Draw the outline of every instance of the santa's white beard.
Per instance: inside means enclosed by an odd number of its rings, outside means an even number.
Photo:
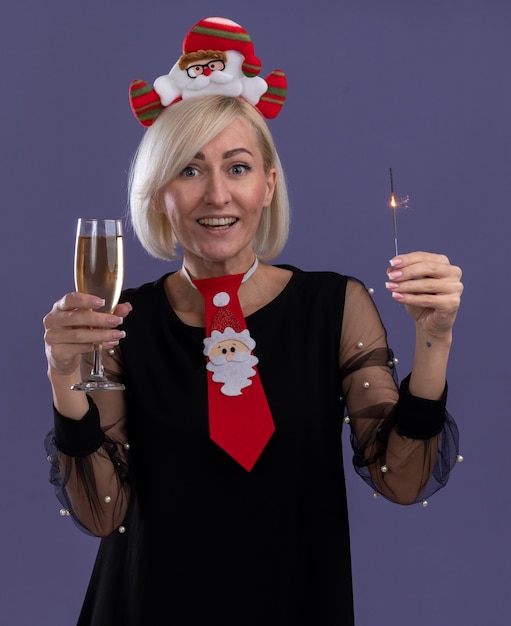
[[[252,367],[258,363],[258,359],[249,352],[235,352],[232,360],[228,361],[225,355],[221,355],[210,359],[207,365],[207,369],[213,373],[213,382],[224,383],[220,391],[225,395],[232,396],[241,395],[243,388],[250,386],[252,382],[249,378],[254,376],[257,372]]]
[[[188,79],[187,84],[182,86],[182,96],[184,100],[188,96],[196,96],[198,91],[204,91],[205,94],[210,94],[215,95],[219,94],[237,97],[241,94],[243,88],[241,79],[235,77],[231,74],[228,74],[223,71],[214,71],[208,76],[202,75],[198,76],[194,79]]]

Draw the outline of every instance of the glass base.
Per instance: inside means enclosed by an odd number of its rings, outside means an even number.
[[[72,390],[76,390],[89,392],[98,391],[125,390],[124,384],[112,381],[105,378],[101,379],[96,379],[93,378],[74,384],[69,388]]]

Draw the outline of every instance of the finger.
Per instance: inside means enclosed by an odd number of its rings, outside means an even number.
[[[389,260],[391,268],[399,268],[423,262],[435,262],[441,264],[448,265],[450,262],[448,258],[445,254],[441,254],[421,251],[416,251],[398,255]]]
[[[73,292],[66,295],[54,304],[54,309],[63,311],[70,310],[77,308],[97,309],[105,305],[105,300],[94,295],[78,292]]]
[[[110,329],[83,327],[58,327],[47,329],[44,335],[44,339],[47,345],[52,347],[59,346],[73,346],[76,353],[76,346],[80,346],[79,352],[81,353],[89,351],[90,346],[100,343],[104,344],[117,342],[126,336],[125,331],[116,328]]]
[[[399,291],[392,291],[391,295],[394,299],[403,304],[412,307],[435,310],[450,314],[455,312],[460,308],[461,296],[460,292],[437,293],[410,293]]]
[[[64,310],[54,307],[51,312],[43,318],[43,324],[45,329],[73,329],[78,327],[99,328],[114,328],[123,323],[123,317],[113,314],[96,312],[89,309],[76,309]]]
[[[132,307],[131,303],[127,302],[122,302],[124,303],[119,303],[115,308],[113,312],[114,314],[119,316],[123,318],[127,316],[131,311],[133,307]]]
[[[101,299],[91,295],[74,292],[69,293],[64,296],[54,304],[51,310],[43,319],[43,325],[46,328],[61,324],[66,324],[66,318],[64,314],[81,310],[87,311],[102,306],[104,302]],[[74,322],[68,322],[69,325]]]
[[[395,281],[390,281],[385,283],[386,288],[392,292],[397,292],[420,295],[421,294],[431,294],[446,295],[450,294],[461,295],[463,288],[462,283],[457,280],[442,278],[441,279],[428,277],[424,277],[411,280]]]
[[[460,281],[462,273],[460,268],[444,261],[447,257],[441,258],[441,254],[439,258],[432,258],[424,259],[411,263],[403,264],[397,268],[392,267],[387,269],[387,275],[389,279],[395,282],[403,282],[409,280],[416,280],[424,278],[432,278],[456,281]]]
[[[448,257],[442,254],[422,252],[415,252],[395,257],[390,261],[391,265],[387,270],[388,277],[394,280],[398,278],[402,280],[412,279],[427,276],[434,276],[438,277],[451,274],[454,267],[450,263]]]
[[[112,329],[91,328],[81,327],[69,332],[66,337],[66,342],[69,342],[82,345],[83,344],[87,344],[91,345],[96,344],[103,344],[117,342],[125,337],[126,335],[125,331],[116,328]]]

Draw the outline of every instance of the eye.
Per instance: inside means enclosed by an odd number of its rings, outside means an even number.
[[[240,175],[251,169],[247,164],[239,163],[237,163],[231,167],[231,172],[236,175]]]
[[[189,166],[188,166],[182,171],[182,175],[183,177],[187,177],[189,178],[194,177],[198,174],[198,170],[196,168]]]
[[[225,64],[220,60],[215,60],[208,63],[208,65],[209,69],[213,71],[218,70],[223,70],[225,66]]]

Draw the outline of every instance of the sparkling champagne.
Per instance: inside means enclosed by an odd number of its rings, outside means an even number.
[[[105,306],[96,310],[100,312],[112,312],[118,302],[123,284],[124,272],[123,236],[99,236],[95,237],[85,236],[79,236],[76,240],[75,263],[75,284],[78,291],[95,295],[105,300]]]

